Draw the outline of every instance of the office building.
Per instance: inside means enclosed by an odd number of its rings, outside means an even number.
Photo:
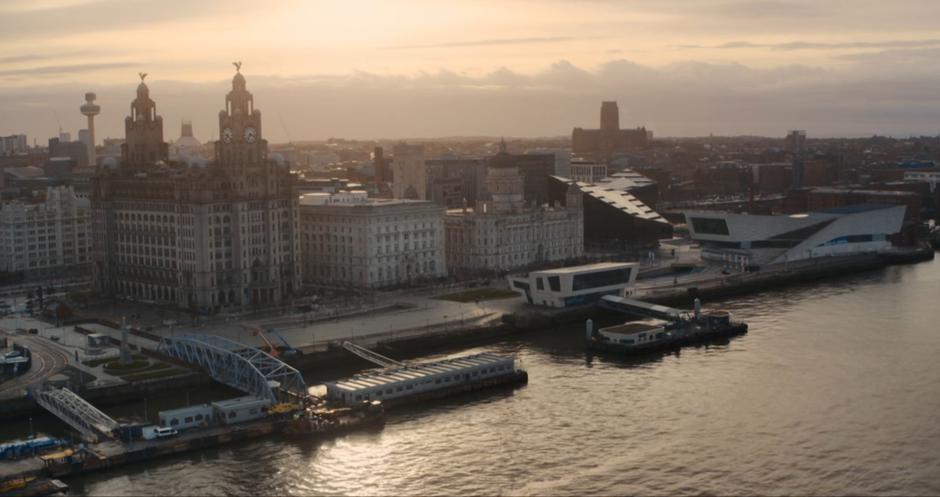
[[[37,203],[29,203],[20,201],[6,202],[0,206],[0,272],[21,273],[28,279],[74,276],[90,273],[91,267],[91,253],[90,212],[88,198],[77,197],[72,187],[47,187],[44,201]]]
[[[444,208],[432,202],[406,199],[368,199],[364,190],[331,194],[307,194],[302,197],[300,205],[304,280],[310,283],[370,288],[394,286],[430,280],[446,276],[447,272],[444,247]]]
[[[16,155],[28,153],[28,147],[27,136],[24,134],[13,135],[0,137],[0,156]]]
[[[392,197],[402,199],[427,199],[426,188],[427,183],[425,166],[424,149],[423,145],[415,145],[400,143],[393,146],[392,175]]]
[[[248,308],[288,303],[301,286],[299,211],[295,179],[288,167],[268,160],[267,141],[263,139],[261,112],[253,105],[253,95],[247,91],[245,77],[238,71],[219,117],[219,140],[215,144],[215,163],[206,164],[168,163],[168,146],[163,142],[162,118],[158,115],[148,87],[142,80],[125,123],[126,134],[120,167],[112,163],[92,179],[95,287],[102,295],[210,312],[226,308]]]
[[[580,192],[574,185],[570,186],[565,207],[558,203],[552,206],[527,203],[525,199],[525,179],[512,160],[494,160],[487,166],[486,185],[488,200],[479,200],[474,208],[448,209],[445,220],[447,264],[452,273],[472,275],[507,271],[583,257],[583,224]]]

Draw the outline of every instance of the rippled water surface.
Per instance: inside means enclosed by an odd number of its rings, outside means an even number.
[[[519,354],[530,373],[530,384],[515,390],[469,396],[392,415],[383,429],[355,434],[324,442],[258,441],[72,480],[73,490],[95,495],[360,494],[414,495],[522,494],[584,495],[597,494],[940,494],[940,260],[862,274],[827,283],[770,292],[720,303],[750,325],[750,333],[724,344],[684,349],[680,353],[633,361],[587,355],[581,347],[581,326],[474,349]]]

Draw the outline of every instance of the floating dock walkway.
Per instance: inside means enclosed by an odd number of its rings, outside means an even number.
[[[246,392],[270,406],[255,419],[232,423],[233,416],[215,417],[200,426],[178,431],[168,427],[159,427],[163,435],[145,438],[146,427],[119,424],[68,389],[35,389],[32,396],[38,403],[78,431],[89,444],[80,444],[17,460],[0,461],[0,487],[47,478],[63,478],[205,448],[282,433],[297,436],[329,436],[382,423],[385,401],[393,405],[438,397],[500,385],[524,383],[528,376],[514,358],[492,354],[480,354],[420,364],[405,364],[352,344],[343,345],[346,349],[378,365],[381,369],[329,384],[330,401],[310,395],[300,374],[293,368],[260,350],[219,337],[203,335],[182,335],[164,341],[159,348],[165,355],[200,366],[216,381]]]

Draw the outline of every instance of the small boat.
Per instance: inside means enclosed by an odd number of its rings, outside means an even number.
[[[592,350],[625,353],[635,353],[679,347],[719,338],[726,338],[746,333],[748,329],[747,324],[733,321],[729,313],[722,311],[714,311],[707,313],[697,313],[693,316],[684,315],[679,319],[673,321],[650,319],[628,322],[618,325],[607,327],[594,331],[589,322],[586,335],[587,346]]]

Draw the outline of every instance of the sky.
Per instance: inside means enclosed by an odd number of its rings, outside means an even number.
[[[78,111],[85,91],[96,91],[102,111],[96,122],[98,138],[123,136],[123,121],[143,71],[170,140],[179,136],[180,120],[192,120],[197,138],[204,141],[218,137],[217,116],[238,60],[264,119],[264,135],[269,141],[318,140],[331,137],[388,139],[451,136],[564,136],[575,126],[598,127],[600,100],[618,100],[622,127],[646,126],[658,136],[757,135],[782,136],[789,129],[806,129],[809,136],[940,135],[940,3],[935,0],[750,0],[452,0],[448,1],[186,0],[0,0],[0,135],[24,133],[42,143],[61,127],[74,135],[85,123]]]

